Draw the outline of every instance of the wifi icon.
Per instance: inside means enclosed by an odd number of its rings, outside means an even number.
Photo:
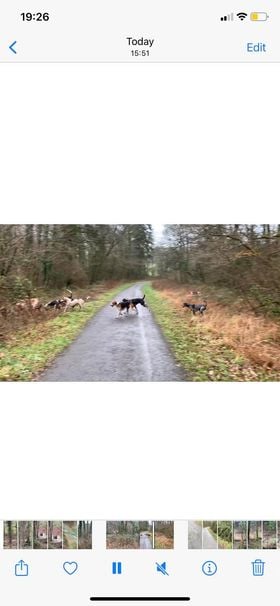
[[[239,12],[238,14],[237,12],[237,16],[241,21],[246,20],[244,19],[248,16],[247,13],[243,12]]]

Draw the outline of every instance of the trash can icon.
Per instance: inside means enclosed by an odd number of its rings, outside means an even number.
[[[264,568],[265,562],[264,562],[260,559],[256,559],[256,560],[252,562],[253,572],[253,576],[263,576],[264,574]]]

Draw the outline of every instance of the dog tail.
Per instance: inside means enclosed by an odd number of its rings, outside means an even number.
[[[144,293],[143,298],[144,301],[146,295]]]

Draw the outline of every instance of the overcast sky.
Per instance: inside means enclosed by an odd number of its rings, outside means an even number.
[[[155,244],[159,244],[161,240],[163,232],[164,226],[164,224],[152,224],[154,236],[154,240]]]

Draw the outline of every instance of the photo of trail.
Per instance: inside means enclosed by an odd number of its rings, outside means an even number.
[[[68,522],[63,522],[63,549],[77,549],[78,547],[78,525],[76,521],[66,521]]]
[[[107,522],[106,543],[107,549],[153,549],[153,522],[149,521],[111,521]]]
[[[42,224],[2,225],[0,229],[0,381],[279,381],[280,377],[280,225],[274,224],[70,224],[60,225]]]
[[[106,545],[107,549],[174,549],[174,521],[108,521],[106,525]]]

